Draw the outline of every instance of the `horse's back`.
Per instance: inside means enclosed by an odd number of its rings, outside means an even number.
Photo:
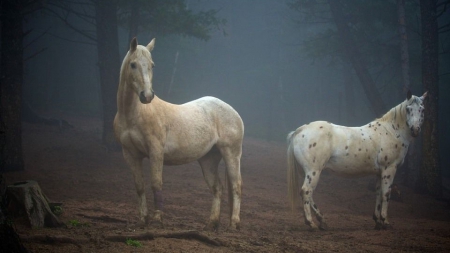
[[[167,115],[167,135],[165,143],[165,164],[181,164],[199,159],[208,152],[215,145],[227,146],[236,149],[240,149],[242,144],[244,129],[242,120],[237,112],[231,106],[219,99],[212,97],[204,97],[179,105],[171,105]]]
[[[300,134],[301,136],[301,141],[302,145],[309,145],[311,141],[314,148],[315,147],[314,142],[318,145],[318,142],[322,142],[328,146],[334,149],[338,146],[344,145],[345,148],[345,142],[352,141],[359,141],[361,134],[361,130],[365,127],[349,127],[338,125],[325,121],[316,121],[304,125],[299,128],[295,131],[295,135],[298,139],[297,135]]]
[[[334,128],[334,125],[328,122],[324,121],[315,121],[301,126],[297,130],[292,133],[289,134],[288,139],[290,135],[291,136],[298,139],[300,144],[304,145],[308,145],[309,141],[317,140],[321,140],[321,139],[330,137],[330,134],[334,131],[333,126]]]
[[[328,122],[324,121],[316,121],[304,125],[298,128],[295,132],[290,134],[291,141],[294,146],[294,151],[297,157],[304,157],[304,160],[314,159],[316,157],[316,153],[320,153],[322,157],[331,155],[330,146],[333,135],[333,125]]]
[[[225,102],[218,98],[210,96],[205,96],[189,102],[183,104],[180,106],[196,106],[200,107],[206,111],[204,112],[208,112],[214,114],[220,113],[224,113],[224,115],[222,116],[238,118],[241,122],[242,121],[239,115],[235,109],[231,106]]]
[[[205,117],[208,117],[216,127],[219,132],[225,134],[233,134],[242,137],[244,128],[243,122],[240,116],[236,110],[231,106],[225,102],[215,97],[210,96],[207,96],[200,98],[181,105],[187,107],[195,107],[200,108],[203,113]]]

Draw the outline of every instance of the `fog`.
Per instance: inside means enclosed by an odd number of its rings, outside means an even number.
[[[191,1],[189,6],[193,11],[219,9],[218,16],[227,20],[224,31],[214,31],[209,41],[173,35],[156,37],[156,45],[152,54],[155,65],[153,84],[156,95],[170,103],[183,103],[204,96],[215,96],[232,105],[240,114],[245,124],[246,135],[276,141],[283,141],[287,133],[306,123],[316,120],[324,120],[338,124],[352,126],[362,125],[380,116],[373,113],[361,85],[352,69],[330,58],[315,59],[302,49],[302,43],[312,35],[327,28],[321,25],[299,24],[299,12],[289,8],[285,1],[265,0],[254,1],[230,0]],[[55,18],[37,13],[30,17],[25,27],[33,29],[32,36],[27,38],[28,42],[38,39],[25,49],[25,58],[45,48],[43,52],[28,60],[25,65],[24,90],[24,100],[38,111],[53,111],[100,116],[102,111],[96,46],[80,43],[85,39]],[[391,66],[379,73],[375,71],[376,82],[388,110],[404,100],[400,96],[400,66]],[[420,70],[412,67],[412,91],[414,95],[422,95],[423,88],[417,74]],[[119,39],[122,59],[129,46],[128,30],[119,28]],[[146,45],[155,35],[144,31],[137,36],[139,43]],[[442,150],[449,148],[448,129],[441,127],[443,135]],[[449,110],[441,105],[442,125],[448,125]],[[440,95],[442,101],[448,99],[449,87],[442,87]],[[443,158],[442,168],[449,166],[450,162]],[[411,40],[417,40],[417,35],[410,35]],[[441,81],[448,80],[448,76],[442,76]],[[397,54],[391,57],[401,57]]]

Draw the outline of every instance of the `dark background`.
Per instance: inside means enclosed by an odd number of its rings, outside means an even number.
[[[154,90],[159,97],[173,103],[183,103],[207,95],[218,97],[233,106],[243,118],[247,135],[270,140],[283,141],[287,133],[303,124],[316,120],[324,120],[343,125],[354,126],[362,125],[380,116],[374,113],[352,68],[340,60],[332,44],[324,45],[327,32],[335,26],[331,23],[324,23],[313,20],[307,12],[297,10],[288,4],[296,1],[270,0],[222,0],[198,1],[185,1],[188,8],[194,12],[213,9],[218,10],[216,16],[227,20],[221,29],[211,31],[208,41],[187,36],[175,35],[160,35],[153,31],[141,30],[138,35],[139,44],[146,44],[156,36],[156,45],[152,54],[156,67],[154,71]],[[24,49],[24,57],[30,56],[41,50],[46,49],[25,62],[23,92],[23,100],[38,112],[76,113],[82,115],[96,115],[101,117],[102,109],[98,69],[97,46],[84,43],[85,39],[57,18],[44,10],[40,10],[26,17],[25,29],[33,29],[25,39],[25,44],[32,43]],[[401,91],[401,68],[397,37],[395,0],[387,4],[361,14],[356,19],[378,20],[377,30],[365,30],[373,40],[361,43],[372,77],[388,110],[403,101],[404,97]],[[449,32],[440,34],[439,119],[441,168],[444,175],[450,175],[450,160],[446,152],[450,147],[448,131],[450,111],[448,104],[450,67],[448,53],[450,47]],[[407,7],[411,84],[413,95],[422,95],[424,91],[421,80],[420,42],[420,13],[418,1],[411,1]],[[125,25],[119,25],[120,55],[122,59],[129,47],[129,31]],[[87,24],[72,16],[69,21],[87,29],[93,29]],[[446,11],[438,20],[440,25],[448,24],[450,14]],[[383,44],[388,50],[381,50],[377,43]],[[392,26],[382,22],[393,19]]]

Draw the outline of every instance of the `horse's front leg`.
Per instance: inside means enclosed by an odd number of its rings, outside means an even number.
[[[145,189],[145,183],[143,177],[142,161],[143,157],[133,155],[132,153],[125,149],[123,149],[123,155],[125,160],[129,166],[133,175],[136,190],[138,199],[138,207],[140,222],[142,226],[148,223],[148,212],[146,200]]]
[[[381,191],[379,197],[381,201],[380,206],[377,206],[377,209],[379,209],[379,218],[376,222],[376,229],[388,229],[392,228],[388,220],[387,216],[389,201],[390,199],[391,189],[396,171],[396,166],[391,166],[381,172],[380,185]]]
[[[163,160],[164,159],[162,154],[151,154],[149,157],[150,164],[151,178],[151,187],[153,192],[154,198],[154,204],[155,212],[154,210],[153,220],[157,225],[162,226],[163,203],[162,182]]]
[[[373,218],[376,224],[375,229],[380,229],[382,228],[381,219],[380,221],[381,209],[381,202],[382,204],[381,197],[382,196],[381,189],[381,176],[379,175],[377,175],[376,184],[376,197],[375,210],[373,216]]]

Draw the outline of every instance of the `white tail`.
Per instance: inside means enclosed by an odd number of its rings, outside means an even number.
[[[294,131],[289,133],[287,137],[288,146],[287,153],[287,172],[288,194],[288,198],[290,202],[291,210],[293,211],[298,202],[300,193],[299,189],[299,172],[303,174],[303,171],[297,161],[294,154],[293,149],[293,144],[292,140],[298,131]]]

